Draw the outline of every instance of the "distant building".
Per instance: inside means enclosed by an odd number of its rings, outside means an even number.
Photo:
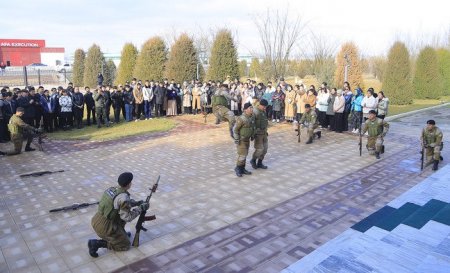
[[[40,63],[51,66],[54,66],[63,64],[64,60],[65,49],[61,47],[46,47],[45,40],[9,39],[0,39],[0,61],[9,66],[26,66],[35,63]]]

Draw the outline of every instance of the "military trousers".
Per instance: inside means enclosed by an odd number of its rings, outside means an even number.
[[[107,242],[107,248],[116,251],[125,251],[130,249],[131,243],[129,238],[125,230],[125,221],[118,221],[116,222],[108,219],[99,213],[97,212],[91,220],[91,224],[94,230],[99,237]]]
[[[250,145],[250,139],[248,138],[241,138],[241,139],[237,145],[237,155],[238,155],[237,159],[236,166],[245,166],[246,164],[246,157],[247,157]]]
[[[253,154],[252,159],[258,159],[262,161],[267,153],[268,149],[268,137],[266,132],[263,134],[256,134],[255,137],[254,142],[254,146],[255,150]]]
[[[314,137],[314,131],[318,126],[317,124],[310,126],[308,126],[307,131],[308,140],[310,138],[312,138]]]
[[[8,152],[8,155],[13,155],[20,154],[22,150],[23,144],[24,139],[28,140],[27,141],[26,147],[29,147],[31,143],[33,138],[33,134],[31,133],[25,133],[22,135],[11,135],[11,141],[12,141],[14,146],[14,150],[12,152]]]
[[[381,147],[383,144],[383,138],[380,136],[369,136],[368,139],[366,147],[371,155],[375,154],[375,152],[380,153],[381,151]]]
[[[219,120],[224,121],[224,120],[228,121],[230,130],[232,130],[233,127],[235,123],[235,116],[233,112],[226,107],[221,105],[216,105],[215,107],[214,105],[213,112],[214,114]]]
[[[426,155],[427,157],[427,161],[432,160],[440,160],[441,152],[441,146],[439,145],[434,146],[436,147],[431,147],[429,146],[425,148]]]

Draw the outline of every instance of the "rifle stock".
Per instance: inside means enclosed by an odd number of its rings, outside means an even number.
[[[422,141],[421,158],[421,171],[423,170],[424,166],[424,152],[425,154],[424,148],[424,144]]]
[[[86,207],[92,205],[99,204],[99,202],[92,202],[94,203],[89,203],[73,204],[73,205],[60,208],[53,209],[48,212],[55,212],[71,210],[76,210],[80,208]]]
[[[298,143],[302,142],[301,141],[301,125],[299,121],[298,124],[298,129],[297,127],[298,135],[297,133],[298,137]]]
[[[136,232],[133,241],[132,245],[135,247],[139,247],[139,243],[140,231],[143,230],[144,232],[148,230],[142,226],[144,222],[153,220],[157,219],[155,215],[150,216],[146,216],[146,211],[141,211],[141,212],[135,227],[136,228]],[[156,192],[160,178],[160,176],[159,175],[156,182],[150,190],[150,194],[146,197],[145,203],[149,203],[153,193]]]

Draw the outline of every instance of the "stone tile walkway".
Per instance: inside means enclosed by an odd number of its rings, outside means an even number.
[[[2,193],[0,201],[0,272],[86,272],[135,271],[146,267],[149,272],[247,272],[276,272],[285,268],[382,206],[427,176],[430,171],[419,174],[417,148],[410,146],[418,143],[417,139],[394,132],[389,135],[383,160],[377,161],[365,153],[361,158],[357,150],[357,137],[345,134],[325,133],[323,138],[312,145],[298,144],[290,125],[280,125],[270,128],[269,135],[270,147],[266,162],[270,168],[239,179],[233,173],[235,149],[227,133],[226,125],[204,127],[202,118],[172,132],[154,136],[143,136],[107,143],[69,142],[46,143],[47,153],[33,153],[32,159],[25,154],[12,158],[0,158],[0,189]],[[93,259],[87,254],[86,241],[95,236],[90,226],[90,219],[97,209],[93,207],[64,213],[49,214],[48,209],[69,205],[76,202],[96,202],[105,188],[115,184],[118,174],[124,171],[133,171],[135,178],[131,192],[136,199],[144,198],[157,175],[161,174],[160,188],[152,201],[151,209],[157,216],[157,220],[146,224],[149,228],[148,233],[141,233],[141,247],[125,252],[102,251],[99,258]],[[19,178],[19,174],[33,171],[66,169],[66,172],[35,178]]]

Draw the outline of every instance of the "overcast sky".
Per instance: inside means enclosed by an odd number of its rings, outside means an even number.
[[[165,38],[170,37],[172,33],[186,32],[194,35],[201,29],[205,32],[212,28],[228,27],[236,34],[239,55],[247,55],[261,49],[259,38],[253,19],[255,15],[264,14],[267,9],[285,11],[288,5],[291,17],[299,15],[307,22],[307,30],[327,37],[334,43],[340,44],[347,41],[354,41],[364,55],[385,54],[396,38],[413,41],[426,40],[439,35],[443,38],[450,29],[450,3],[445,0],[412,1],[396,0],[378,0],[374,1],[354,0],[308,0],[287,1],[283,0],[209,0],[205,1],[187,0],[137,0],[133,1],[115,0],[104,1],[84,0],[23,0],[21,1],[1,1],[0,38],[33,39],[45,39],[47,47],[66,47],[66,54],[73,53],[78,48],[88,49],[93,43],[97,43],[105,53],[119,53],[125,42],[133,42],[139,49],[145,40],[155,35],[160,35]]]

